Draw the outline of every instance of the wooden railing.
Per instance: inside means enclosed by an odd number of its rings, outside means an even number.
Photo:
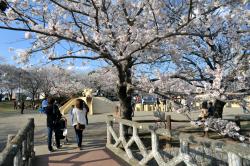
[[[150,160],[151,160],[153,157],[160,166],[164,161],[158,151],[158,136],[159,134],[167,137],[171,137],[171,135],[169,131],[165,129],[157,129],[157,130],[152,127],[148,125],[142,124],[135,122],[118,118],[112,116],[108,116],[107,119],[107,142],[106,147],[117,154],[126,161],[126,158],[124,158],[124,153],[121,149],[120,151],[119,145],[120,145],[124,148],[126,156],[127,156],[129,160],[128,162],[132,165],[136,165],[139,163],[140,165],[144,165]],[[138,129],[142,130],[146,130],[151,132],[151,147],[152,147],[150,151],[148,151],[138,135]],[[137,143],[136,144],[143,157],[140,161],[134,157],[130,148],[133,143]],[[133,133],[131,138],[127,141],[126,142],[125,128],[128,126],[133,128]],[[119,125],[119,135],[116,134],[112,124],[116,121]],[[114,143],[113,144],[112,138],[114,139]]]
[[[118,118],[112,116],[108,116],[107,119],[107,142],[106,147],[112,151],[117,155],[132,165],[144,165],[148,163],[151,159],[154,159],[157,163],[159,165],[165,165],[163,164],[172,165],[176,165],[182,161],[180,156],[176,157],[175,157],[170,161],[166,163],[163,158],[159,152],[159,143],[158,139],[159,135],[171,138],[171,134],[169,130],[163,129],[157,129],[152,126],[147,125],[136,122],[131,121]],[[148,151],[138,134],[138,129],[142,130],[146,130],[150,132],[151,132],[151,149],[149,150]],[[130,148],[133,143],[136,143],[141,154],[142,154],[143,158],[140,160],[133,155],[131,150]],[[132,127],[133,131],[132,135],[128,141],[126,141],[125,137],[125,129],[127,126]],[[119,125],[119,135],[117,135],[113,127],[113,122],[117,122]],[[125,152],[120,149],[119,146],[120,145],[124,148]],[[114,141],[111,141],[113,137]]]
[[[30,166],[32,165],[32,161],[35,155],[34,150],[34,127],[35,127],[33,118],[32,118],[30,119],[29,119],[27,124],[22,128],[20,129],[16,135],[8,135],[8,139],[7,144],[4,150],[1,152],[0,157],[0,166]]]
[[[184,162],[188,166],[194,165],[198,165],[193,158],[191,154],[194,150],[190,151],[190,147],[194,144],[200,146],[209,145],[209,147],[222,153],[227,154],[227,163],[231,166],[241,166],[242,162],[242,158],[250,159],[250,150],[240,146],[241,145],[226,145],[225,143],[201,137],[195,137],[190,134],[180,134],[178,138],[180,143],[179,150],[177,149],[176,155],[166,160],[166,156],[163,156],[162,150],[159,147],[159,136],[163,137],[173,138],[173,137],[170,131],[166,129],[158,129],[153,126],[148,125],[141,123],[136,122],[122,119],[111,116],[107,116],[107,142],[106,147],[121,158],[126,161],[131,165],[144,165],[149,164],[150,159],[154,159],[159,166],[163,165],[174,166]],[[151,146],[145,146],[143,142],[141,137],[139,137],[139,130],[143,130],[147,131],[151,133]],[[137,146],[139,151],[142,156],[141,158],[133,154],[134,149],[130,148],[134,142]],[[132,128],[133,132],[131,136],[127,137],[125,132],[128,127]],[[119,134],[115,133],[117,132],[113,124],[118,122],[119,128]],[[197,154],[194,155],[197,156]]]
[[[172,129],[172,123],[188,123],[191,121],[189,120],[179,120],[173,119],[172,120],[171,115],[166,115],[164,120],[155,119],[147,120],[136,120],[136,122],[141,123],[153,123],[158,124],[156,123],[161,123],[161,125],[160,126],[171,131]],[[235,119],[222,119],[225,120],[232,121],[236,123],[240,128],[242,124],[242,122],[250,122],[250,117],[240,116],[238,115],[233,118]],[[204,130],[192,130],[192,131],[188,129],[186,132],[204,132]],[[250,131],[250,129],[248,128],[246,129],[244,128],[240,131],[243,132]],[[185,132],[185,129],[179,131],[184,132]],[[205,135],[208,136],[207,131]]]

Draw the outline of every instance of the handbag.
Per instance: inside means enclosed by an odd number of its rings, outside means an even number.
[[[67,132],[68,133],[66,128],[65,130],[64,128],[63,132],[63,136],[67,136]]]
[[[74,117],[77,122],[76,129],[79,130],[84,130],[85,129],[85,125],[83,124],[81,124],[78,122],[76,113],[75,112]]]
[[[85,129],[85,125],[83,124],[77,123],[76,128],[78,130],[84,130]]]

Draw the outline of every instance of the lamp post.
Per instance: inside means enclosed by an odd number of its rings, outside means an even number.
[[[19,74],[19,78],[18,91],[18,101],[20,101],[20,91],[21,77],[21,71]]]

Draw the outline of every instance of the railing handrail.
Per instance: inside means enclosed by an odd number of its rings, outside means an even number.
[[[115,117],[112,115],[108,115],[107,117],[107,121],[111,121],[121,123],[127,126],[134,127],[139,128],[137,129],[142,129],[150,131],[155,131],[156,133],[156,134],[164,136],[172,137],[171,133],[172,132],[166,129],[160,128],[155,128],[154,126],[146,124],[139,123],[135,121],[132,121]]]
[[[13,138],[12,140],[8,140],[11,142],[7,142],[7,144],[3,151],[0,154],[0,166],[16,165],[14,161],[17,157],[18,153],[21,153],[21,160],[27,160],[28,165],[31,164],[30,161],[28,161],[30,157],[34,157],[34,126],[35,128],[34,122],[34,118],[30,118],[27,123],[23,126]],[[27,154],[27,149],[28,151],[31,154]],[[16,161],[16,163],[19,163],[19,161]],[[23,143],[25,142],[26,144]]]
[[[146,119],[144,120],[135,120],[135,122],[142,123],[147,123],[162,122],[169,122],[166,120],[152,119]],[[243,117],[239,116],[239,119],[234,119],[226,118],[222,120],[235,121],[239,120],[243,122],[246,121],[250,121],[250,118],[248,117]],[[186,122],[190,122],[190,120],[183,120],[185,119],[181,120],[173,119],[171,117],[171,122],[175,122],[179,123],[178,122],[182,123],[183,121],[183,123]]]
[[[108,116],[107,121],[107,142],[106,147],[108,148],[132,165],[142,165],[147,164],[150,160],[154,158],[158,165],[176,165],[182,162],[186,163],[188,165],[197,165],[192,157],[192,153],[190,150],[190,145],[200,145],[228,155],[228,162],[229,166],[239,165],[240,166],[244,158],[250,160],[250,150],[238,144],[227,144],[224,142],[207,138],[195,136],[185,133],[180,133],[178,138],[180,141],[180,147],[178,155],[166,162],[161,155],[158,145],[159,143],[158,136],[160,135],[171,136],[170,138],[174,138],[171,135],[171,131],[166,129],[159,129],[153,128],[151,129],[150,125],[140,124],[140,123],[118,118],[112,116]],[[151,149],[147,149],[140,138],[138,134],[138,129],[148,129],[151,133]],[[136,143],[143,157],[142,159],[138,159],[132,154],[132,150],[130,148],[133,143]],[[125,140],[124,125],[133,127],[133,133],[129,140]],[[118,136],[114,130],[112,122],[117,122],[119,125],[119,133]],[[119,146],[121,144],[125,151],[120,151]]]
[[[132,165],[139,165],[137,164],[143,165],[153,158],[160,164],[165,162],[158,151],[158,136],[161,135],[165,137],[171,138],[171,133],[169,130],[165,129],[159,129],[151,125],[141,124],[140,123],[127,120],[115,117],[111,116],[107,116],[107,142],[106,147],[108,148],[114,152],[119,155],[119,152],[116,151],[119,150],[118,146],[121,145],[124,147],[127,157],[124,158],[124,155],[120,156],[121,157]],[[143,143],[138,134],[138,130],[141,130],[139,129],[143,129],[151,132],[151,150],[148,150]],[[130,148],[130,146],[134,143],[136,143],[143,157],[143,159],[139,161],[139,160],[134,157]],[[128,142],[125,137],[126,137],[125,130],[127,129],[123,126],[129,126],[133,128],[133,132],[131,137]],[[113,127],[113,122],[117,122],[119,125],[119,135],[116,134]],[[112,141],[112,137],[113,138],[115,142],[113,145]]]

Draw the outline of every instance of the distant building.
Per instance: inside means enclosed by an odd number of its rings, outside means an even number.
[[[4,93],[0,95],[0,101],[8,101],[10,99],[8,93]]]

